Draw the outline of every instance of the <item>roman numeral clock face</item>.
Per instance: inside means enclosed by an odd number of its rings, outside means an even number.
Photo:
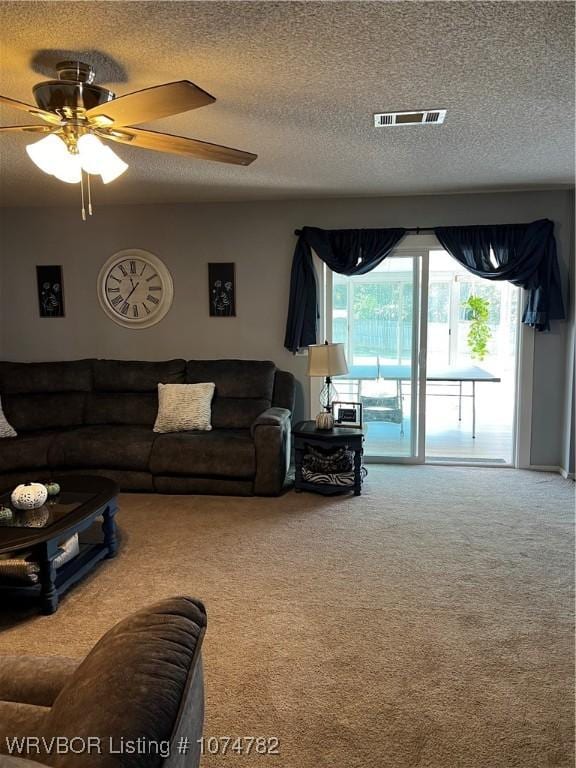
[[[173,296],[173,285],[171,275],[161,260],[153,254],[142,250],[130,249],[116,254],[107,261],[100,273],[98,284],[98,295],[102,308],[109,317],[119,324],[133,328],[144,328],[159,322],[169,310]]]

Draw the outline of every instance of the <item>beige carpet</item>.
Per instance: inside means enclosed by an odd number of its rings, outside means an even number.
[[[209,626],[204,648],[207,706],[206,735],[276,735],[280,740],[280,756],[206,757],[206,767],[361,768],[541,768],[572,765],[574,645],[572,612],[574,484],[555,475],[489,469],[389,466],[371,468],[363,496],[328,499],[315,495],[290,493],[281,499],[123,495],[119,520],[124,538],[120,554],[68,594],[55,617],[0,614],[0,652],[83,655],[108,627],[132,610],[175,592],[196,595],[207,603]]]

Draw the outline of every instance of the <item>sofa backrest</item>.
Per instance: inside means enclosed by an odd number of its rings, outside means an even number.
[[[295,378],[293,374],[289,372],[277,369],[275,379],[272,406],[286,409],[292,412],[294,411],[295,397]]]
[[[212,406],[212,428],[249,428],[258,415],[271,406],[274,390],[276,367],[272,361],[234,360],[218,360],[198,361],[187,361],[186,377],[187,383],[214,382],[216,386]]]
[[[84,423],[84,410],[86,395],[91,391],[93,383],[93,360],[78,360],[80,361],[29,363],[0,362],[0,395],[4,412],[9,422],[18,433],[28,431],[79,426]]]
[[[173,360],[156,362],[108,360],[94,360],[94,390],[88,395],[86,403],[85,423],[93,425],[102,424],[153,426],[158,411],[158,383],[185,383],[186,363],[182,358]]]
[[[294,398],[294,377],[289,373],[277,370],[274,362],[247,360],[191,360],[176,359],[156,362],[112,360],[85,360],[65,362],[29,363],[0,362],[0,396],[6,417],[18,432],[57,428],[68,428],[83,425],[139,425],[153,427],[158,407],[158,383],[189,383],[214,382],[216,386],[212,407],[212,424],[214,428],[249,428],[257,416],[272,405],[293,410]]]

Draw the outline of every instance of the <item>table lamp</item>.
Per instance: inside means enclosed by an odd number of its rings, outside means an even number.
[[[323,409],[316,418],[316,426],[320,429],[332,429],[334,422],[332,412],[332,403],[337,393],[332,382],[332,376],[348,374],[348,368],[344,352],[344,345],[340,343],[326,343],[318,345],[309,345],[308,350],[308,376],[325,377],[325,382],[320,394],[320,403]]]

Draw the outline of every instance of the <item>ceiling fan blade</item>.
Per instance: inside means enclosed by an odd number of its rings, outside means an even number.
[[[136,128],[122,128],[122,130],[99,131],[99,136],[140,148],[183,155],[200,159],[243,165],[248,165],[256,159],[258,155],[236,149],[188,138]]]
[[[13,132],[45,133],[50,133],[54,131],[56,127],[52,127],[45,125],[27,125],[23,126],[12,126],[0,127],[0,132],[4,133]]]
[[[58,115],[41,109],[32,105],[0,95],[0,104],[4,104],[10,107],[23,111],[40,118],[54,125],[61,125],[62,121]]]
[[[113,126],[129,126],[184,112],[213,103],[216,99],[189,81],[184,80],[156,86],[127,94],[88,110],[86,116],[93,123],[104,127]]]

